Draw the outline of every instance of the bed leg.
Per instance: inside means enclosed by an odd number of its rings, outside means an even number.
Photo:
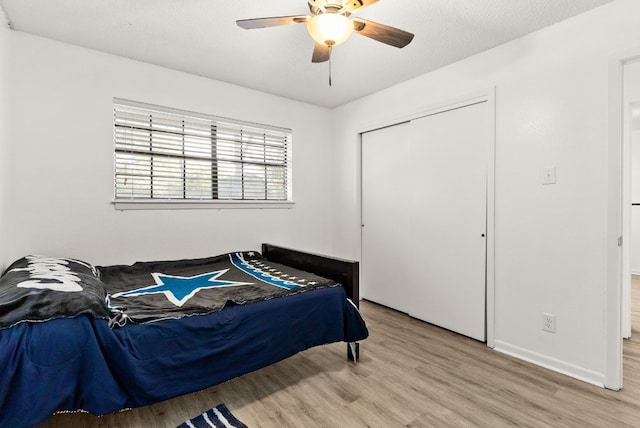
[[[347,357],[349,361],[353,361],[355,364],[359,357],[359,343],[355,342],[349,342],[347,348]]]

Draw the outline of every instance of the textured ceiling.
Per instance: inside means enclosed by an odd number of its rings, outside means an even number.
[[[245,0],[0,0],[1,5],[13,29],[246,87],[326,107],[334,107],[483,51],[606,3],[613,0],[382,0],[357,12],[356,16],[406,30],[415,34],[413,42],[401,50],[355,34],[344,44],[334,48],[331,64],[333,86],[328,87],[329,63],[311,64],[314,43],[303,24],[245,31],[234,23],[238,19],[310,13],[306,0],[281,0],[267,1]]]

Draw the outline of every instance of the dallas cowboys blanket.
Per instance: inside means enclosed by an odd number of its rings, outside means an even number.
[[[230,253],[208,258],[171,261],[139,262],[129,266],[119,265],[100,267],[75,259],[28,256],[13,263],[0,279],[0,328],[7,328],[22,322],[39,322],[57,318],[67,318],[89,313],[96,318],[110,319],[110,326],[123,326],[128,322],[142,323],[185,316],[206,314],[218,311],[228,305],[239,305],[336,285],[333,281],[266,260],[256,251]]]
[[[141,323],[199,314],[206,314],[218,311],[228,305],[238,305],[281,297],[314,289],[338,285],[333,281],[279,264],[268,261],[256,251],[230,253],[209,258],[172,261],[148,262],[139,262],[129,266],[116,266],[98,267],[101,278],[109,294],[108,299],[109,308],[112,313],[112,324],[121,326],[129,322]]]

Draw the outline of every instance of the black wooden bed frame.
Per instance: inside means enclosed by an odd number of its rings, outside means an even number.
[[[262,243],[262,255],[267,259],[276,263],[282,264],[315,274],[335,281],[344,287],[348,298],[359,308],[359,262],[322,255],[310,253],[278,246],[266,243]],[[357,361],[359,358],[359,343],[356,343],[354,347],[347,346],[347,356],[350,361]]]

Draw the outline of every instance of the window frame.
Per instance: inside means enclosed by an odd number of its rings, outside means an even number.
[[[116,210],[160,210],[183,209],[284,209],[292,208],[294,204],[292,196],[292,129],[215,116],[118,98],[113,98],[113,157],[113,198],[112,203]],[[284,134],[284,181],[285,199],[268,199],[267,182],[267,173],[265,169],[265,199],[241,199],[237,198],[213,199],[219,195],[221,179],[217,176],[219,165],[218,154],[211,153],[211,197],[199,198],[187,198],[187,175],[182,176],[183,197],[159,198],[153,198],[153,184],[149,184],[149,197],[137,197],[133,194],[129,197],[117,196],[118,163],[118,153],[122,153],[117,144],[117,131],[116,118],[118,106],[121,110],[128,108],[139,109],[145,114],[157,113],[184,117],[183,121],[189,118],[211,122],[211,144],[212,150],[217,149],[220,138],[213,135],[213,128],[217,129],[226,125],[240,128],[261,129]],[[245,162],[241,156],[239,164],[242,170],[242,197],[245,198]],[[184,158],[177,155],[173,159],[183,159],[183,171],[186,171],[186,161],[188,157],[183,154]],[[240,130],[241,139],[237,146],[243,147],[245,143]],[[153,180],[153,173],[149,171],[149,180]],[[186,134],[182,134],[183,146]],[[265,159],[264,168],[268,166]],[[150,159],[156,156],[155,151]]]

